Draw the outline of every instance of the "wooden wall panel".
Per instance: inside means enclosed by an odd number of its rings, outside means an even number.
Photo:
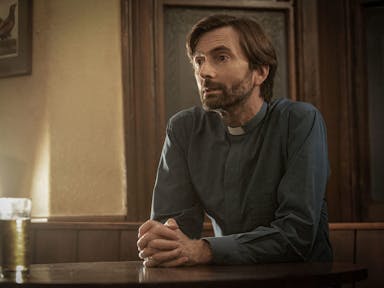
[[[155,72],[158,68],[155,64],[155,34],[156,26],[154,22],[154,0],[121,0],[122,38],[123,92],[124,109],[126,165],[127,187],[127,219],[131,221],[143,221],[149,218],[151,205],[152,191],[161,150],[164,130],[158,127],[163,121],[162,110],[162,104],[156,94],[156,80]]]
[[[319,68],[320,80],[321,110],[327,126],[329,154],[331,173],[327,188],[327,195],[330,221],[336,222],[351,221],[359,221],[359,205],[356,180],[357,170],[355,159],[356,153],[356,143],[354,121],[356,115],[352,103],[350,59],[349,24],[348,8],[349,1],[318,0],[319,38]]]
[[[354,234],[355,234],[353,230],[335,230],[330,232],[330,240],[332,244],[333,248],[334,256],[334,261],[347,262],[354,262]]]
[[[384,274],[384,230],[357,230],[356,247],[356,262],[365,266],[368,268],[368,279],[358,284],[357,287],[361,288],[366,287],[380,287],[384,287],[383,272]]]
[[[119,256],[119,231],[115,230],[85,230],[79,232],[78,247],[78,262],[99,261],[118,261],[120,257]]]
[[[121,232],[120,241],[120,260],[124,261],[127,260],[139,260],[137,246],[136,247],[137,237],[137,231],[135,230],[133,231],[123,231]]]
[[[32,262],[35,263],[45,263],[68,262],[76,262],[77,258],[77,235],[76,231],[72,230],[54,229],[56,230],[39,230],[35,231],[34,236],[33,246],[34,248],[32,252],[33,257]]]

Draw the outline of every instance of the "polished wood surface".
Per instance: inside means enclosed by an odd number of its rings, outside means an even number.
[[[28,276],[23,278],[19,275],[7,275],[0,278],[0,287],[94,287],[181,287],[252,287],[256,285],[272,287],[322,287],[330,284],[335,285],[360,281],[367,277],[367,270],[360,266],[348,263],[291,263],[265,264],[242,266],[205,266],[174,268],[145,268],[140,261],[128,261],[126,262],[95,262],[48,264],[36,264],[32,265]]]

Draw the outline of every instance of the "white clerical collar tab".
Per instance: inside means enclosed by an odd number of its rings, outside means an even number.
[[[231,135],[235,135],[236,136],[245,134],[245,132],[243,128],[241,126],[237,127],[232,127],[228,126],[228,131]]]

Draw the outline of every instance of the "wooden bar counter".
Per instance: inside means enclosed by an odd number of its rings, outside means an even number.
[[[355,264],[347,263],[292,263],[264,264],[241,266],[218,266],[212,265],[204,266],[173,268],[146,268],[138,261],[119,262],[94,262],[47,264],[32,264],[28,275],[18,273],[0,276],[0,287],[112,287],[177,287],[181,288],[198,287],[218,287],[222,288],[229,287],[308,287],[342,287],[342,284],[358,282],[367,278],[367,270]]]

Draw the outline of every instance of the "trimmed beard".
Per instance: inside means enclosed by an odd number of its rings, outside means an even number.
[[[245,77],[241,80],[228,88],[222,83],[218,82],[214,82],[209,79],[205,79],[204,88],[207,88],[211,90],[220,90],[222,93],[212,95],[208,95],[208,97],[204,99],[202,88],[200,91],[200,97],[202,104],[203,109],[207,111],[223,110],[226,111],[231,108],[235,107],[245,102],[249,98],[252,93],[255,86],[253,85],[252,80],[252,71],[249,71]]]

